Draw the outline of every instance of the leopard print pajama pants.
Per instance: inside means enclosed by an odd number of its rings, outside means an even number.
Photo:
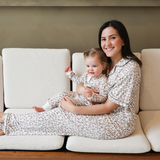
[[[124,114],[122,114],[118,116],[114,113],[107,114],[101,115],[79,115],[63,110],[60,106],[58,107],[53,109],[49,111],[32,113],[26,114],[15,114],[9,113],[5,116],[5,120],[3,126],[3,130],[6,136],[7,135],[13,136],[24,135],[61,135],[76,136],[80,136],[97,139],[102,139],[102,140],[122,138],[127,136],[129,135],[134,131],[130,128],[135,128],[132,126],[128,126],[133,124],[131,123],[127,123],[127,115],[125,120]]]

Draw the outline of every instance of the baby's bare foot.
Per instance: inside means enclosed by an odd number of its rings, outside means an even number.
[[[0,129],[0,136],[4,135],[4,133],[2,129]]]
[[[6,114],[7,113],[0,112],[0,123],[4,123],[4,118]]]
[[[35,111],[40,112],[44,112],[45,110],[43,108],[34,106],[32,107]]]

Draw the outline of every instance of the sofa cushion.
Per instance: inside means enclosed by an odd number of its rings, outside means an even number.
[[[4,107],[3,94],[3,79],[2,66],[2,58],[0,55],[0,112],[3,112],[4,111]]]
[[[65,49],[31,49],[13,48],[8,49],[3,49],[2,53],[3,57],[3,66],[4,88],[5,107],[9,108],[4,111],[7,113],[13,113],[17,114],[26,113],[31,113],[35,112],[31,107],[35,105],[40,107],[51,97],[59,92],[66,90],[70,90],[70,83],[69,78],[65,75],[64,70],[65,67],[70,65],[70,55],[69,50]],[[61,148],[64,142],[64,136],[6,136],[0,136],[0,149],[4,149],[35,150],[56,150]],[[2,97],[0,94],[0,98]],[[1,80],[0,83],[1,86]]]
[[[122,139],[112,140],[98,140],[87,138],[75,136],[70,136],[67,141],[67,145],[66,148],[71,151],[80,152],[85,152],[104,153],[142,153],[150,151],[151,147],[141,128],[141,125],[139,120],[139,116],[137,114],[137,123],[136,128],[133,134],[127,137]]]
[[[145,134],[149,141],[151,145],[152,150],[154,150],[156,152],[160,152],[160,111],[143,111],[139,113],[140,118],[142,127]]]
[[[160,70],[159,72],[160,64],[160,49],[145,49],[143,50],[142,51],[142,64],[143,62],[142,69],[142,78],[141,85],[140,102],[140,109],[143,110],[147,111],[148,110],[160,110],[159,92],[160,86]]]
[[[63,145],[64,141],[64,137],[62,136],[24,136],[0,136],[0,149],[17,150],[55,150],[60,149]]]
[[[83,55],[83,53],[74,53],[72,57],[72,67],[74,72],[79,76],[80,76],[86,71],[86,67]],[[136,113],[140,112],[139,111],[139,89],[137,90],[137,94],[136,109]],[[72,84],[73,91],[76,91],[76,85],[77,84],[73,83]],[[141,54],[139,53],[134,53],[140,60],[141,58]]]
[[[72,56],[72,69],[74,73],[75,71],[76,75],[80,76],[84,73],[86,72],[86,68],[85,61],[83,55],[83,53],[79,52],[81,53],[74,53]],[[72,83],[72,90],[75,91],[76,91],[76,84],[74,83]]]
[[[4,85],[4,94],[5,104],[7,108],[30,108],[35,105],[40,107],[51,97],[61,91],[70,90],[70,83],[69,78],[65,75],[64,70],[65,67],[70,65],[70,53],[68,49],[35,49],[11,48],[3,49],[2,53],[3,57],[3,63]]]
[[[7,109],[3,112],[8,113],[20,114],[27,113],[32,113],[37,112],[33,109]]]

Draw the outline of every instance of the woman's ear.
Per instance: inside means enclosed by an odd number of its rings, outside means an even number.
[[[126,45],[125,44],[123,40],[122,46]]]
[[[107,66],[107,64],[105,63],[103,63],[103,70],[105,70]]]

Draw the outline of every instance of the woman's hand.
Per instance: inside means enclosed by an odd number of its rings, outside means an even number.
[[[60,104],[63,109],[70,112],[75,113],[77,112],[75,110],[77,106],[69,99],[70,98],[65,97],[61,100]]]

